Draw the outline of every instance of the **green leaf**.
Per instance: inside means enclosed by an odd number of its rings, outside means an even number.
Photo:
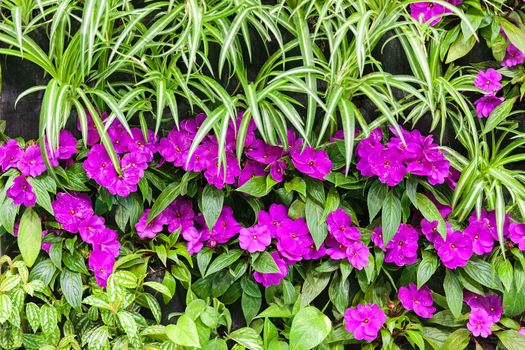
[[[460,318],[463,304],[463,290],[459,278],[450,270],[446,270],[446,273],[443,285],[448,306],[455,318]]]
[[[46,183],[42,179],[36,178],[27,177],[27,180],[31,185],[36,196],[38,206],[39,205],[52,215],[54,215],[53,209],[52,209],[50,196],[48,190]]]
[[[126,334],[131,338],[136,336],[137,334],[137,325],[135,320],[132,314],[126,311],[121,311],[117,313],[117,317],[120,324],[120,325]]]
[[[445,342],[443,346],[443,350],[462,350],[466,348],[470,342],[470,331],[464,328],[463,329],[459,329],[450,334]]]
[[[264,251],[258,255],[255,259],[252,264],[253,269],[258,272],[263,273],[279,273],[280,271],[275,261],[269,252],[265,251]]]
[[[445,222],[439,211],[434,203],[426,196],[420,193],[417,193],[416,196],[417,205],[417,209],[420,211],[424,218],[430,222],[438,221],[438,231],[443,238],[446,238],[446,234],[447,230]]]
[[[388,192],[388,187],[380,182],[376,180],[371,186],[368,192],[367,199],[367,203],[369,215],[369,222],[372,222],[383,206],[386,197]]]
[[[211,263],[207,270],[205,277],[226,268],[235,262],[240,258],[244,251],[237,249],[233,249],[220,255]]]
[[[172,294],[170,291],[168,287],[158,282],[150,281],[148,281],[143,283],[144,286],[147,286],[151,288],[169,298],[173,297],[172,296]]]
[[[483,286],[492,289],[496,289],[502,291],[502,287],[501,283],[497,277],[495,272],[493,269],[491,264],[483,260],[479,259],[472,259],[468,262],[467,266],[463,267],[464,270],[470,277]]]
[[[35,332],[36,332],[40,326],[40,308],[34,303],[31,302],[26,304],[25,313],[26,311],[26,317],[29,324],[34,333]]]
[[[262,296],[258,286],[255,282],[244,277],[241,281],[242,295],[241,300],[241,304],[245,320],[248,326],[258,313],[262,304]]]
[[[400,201],[392,192],[388,192],[385,198],[382,210],[382,231],[385,247],[388,243],[393,237],[397,231],[400,225],[401,221],[401,205]]]
[[[314,270],[309,270],[307,273],[306,278],[303,284],[301,292],[301,307],[304,307],[311,303],[317,296],[323,292],[330,281],[331,273],[321,273]]]
[[[507,292],[511,289],[513,281],[514,273],[512,265],[510,261],[508,260],[502,260],[497,266],[497,268],[498,276],[502,283],[505,288],[506,293]]]
[[[516,290],[514,283],[512,287],[508,292],[503,293],[503,312],[505,316],[510,317],[514,317],[519,315],[525,312],[525,293],[524,289]]]
[[[165,188],[155,201],[149,213],[147,222],[149,223],[154,219],[175,200],[179,196],[181,191],[179,182],[172,182]]]
[[[8,295],[4,294],[0,294],[0,324],[2,324],[8,320],[11,313],[12,308],[12,304],[11,300]]]
[[[24,261],[28,267],[32,266],[36,260],[40,252],[42,237],[42,232],[41,221],[37,213],[30,208],[27,208],[23,214],[20,221],[17,241],[20,252]]]
[[[507,350],[521,350],[525,349],[525,336],[517,331],[513,330],[504,330],[506,331],[501,331],[495,333]]]
[[[83,285],[80,273],[72,272],[68,269],[64,269],[61,274],[60,279],[60,286],[63,294],[67,302],[75,309],[79,309],[81,305],[82,301],[82,291]]]
[[[525,52],[525,33],[523,29],[516,27],[513,23],[506,19],[502,17],[497,17],[503,27],[504,30],[509,39],[520,51]]]
[[[331,187],[327,195],[326,200],[324,204],[324,208],[322,217],[322,221],[325,222],[328,215],[332,212],[339,208],[340,201],[340,197],[338,192],[336,188],[335,187]]]
[[[515,103],[516,98],[511,98],[506,100],[495,108],[494,109],[489,116],[486,121],[482,134],[483,135],[491,131],[495,128],[508,117]]]
[[[317,346],[327,337],[331,330],[332,326],[329,318],[316,308],[312,306],[308,306],[301,309],[295,316],[292,322],[289,339],[290,341],[290,350],[307,350],[312,349]]]
[[[250,195],[254,197],[262,197],[267,195],[276,183],[270,176],[255,176],[250,178],[247,182],[237,189],[237,191],[243,192]]]
[[[419,265],[417,271],[417,286],[418,290],[422,286],[430,279],[437,269],[438,265],[438,261],[437,256],[429,252],[423,251],[422,260]]]
[[[211,230],[215,224],[223,208],[224,196],[224,191],[218,189],[212,185],[206,185],[203,190],[201,200],[202,212],[209,230]]]
[[[263,343],[261,338],[259,334],[253,329],[248,327],[244,327],[237,330],[229,334],[228,337],[244,347],[251,350],[263,350]]]
[[[111,279],[117,284],[122,287],[131,289],[137,287],[137,279],[136,275],[131,272],[121,270],[123,271],[117,271],[111,274],[110,279]]]
[[[183,314],[178,320],[176,325],[171,324],[166,327],[166,334],[170,340],[177,344],[183,346],[194,347],[201,348],[200,344],[199,337],[196,325],[189,315]]]
[[[300,177],[294,177],[293,179],[287,182],[285,182],[284,187],[286,191],[290,192],[295,191],[303,195],[304,196],[306,196],[306,184],[304,180]]]
[[[476,36],[470,36],[466,41],[463,36],[459,36],[451,45],[449,49],[447,57],[445,63],[450,63],[466,55],[471,51],[474,46],[476,42]]]
[[[322,245],[324,241],[328,234],[326,223],[326,220],[322,220],[323,212],[323,208],[311,199],[308,197],[306,201],[305,208],[305,215],[307,224],[312,237],[315,243],[317,250]]]

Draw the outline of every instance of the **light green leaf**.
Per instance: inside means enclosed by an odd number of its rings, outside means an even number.
[[[329,318],[316,308],[312,306],[308,306],[301,309],[295,316],[292,322],[290,333],[290,350],[307,350],[312,349],[317,346],[327,337],[331,330],[332,326]]]
[[[24,261],[28,267],[32,266],[36,260],[40,252],[42,237],[42,232],[41,221],[37,213],[29,207],[24,212],[20,221],[17,241],[20,252]]]

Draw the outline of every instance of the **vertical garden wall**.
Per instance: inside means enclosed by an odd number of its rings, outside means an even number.
[[[3,250],[0,259],[0,349],[239,349],[428,349],[441,350],[484,349],[525,350],[525,192],[523,114],[525,87],[525,2],[519,0],[411,1],[375,0],[274,1],[240,0],[133,1],[125,0],[3,1],[0,6],[0,50],[2,73],[0,167],[0,230]]]

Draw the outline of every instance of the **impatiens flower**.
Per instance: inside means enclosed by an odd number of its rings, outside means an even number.
[[[343,209],[339,208],[329,214],[326,219],[327,223],[328,231],[333,235],[335,239],[341,243],[346,245],[351,243],[354,241],[359,239],[361,235],[357,227],[351,226],[352,221],[349,215],[348,215]]]
[[[118,240],[118,235],[116,231],[108,228],[104,228],[104,229],[95,233],[92,238],[92,244],[94,252],[98,250],[104,251],[114,256],[114,257],[118,257],[120,253],[120,243]]]
[[[281,147],[273,146],[267,144],[261,140],[255,140],[245,151],[246,156],[255,161],[264,164],[270,164],[274,162],[281,157],[283,152]]]
[[[522,327],[517,331],[524,336],[525,336],[525,327]],[[524,1],[525,3],[525,0]]]
[[[288,272],[288,266],[284,260],[279,256],[278,252],[274,252],[270,254],[279,269],[280,273],[266,273],[254,272],[254,280],[261,284],[265,287],[269,287],[271,285],[279,285],[281,280],[287,276]]]
[[[369,159],[368,159],[370,154],[374,154],[376,150],[384,148],[381,142],[383,135],[382,131],[379,127],[370,132],[370,136],[367,138],[360,141],[356,147],[356,151],[359,159],[355,167],[360,171],[363,176],[373,176],[374,174],[370,168]]]
[[[87,145],[92,146],[96,144],[100,141],[100,137],[97,130],[93,119],[89,112],[86,109],[87,121]],[[78,131],[82,131],[81,118],[77,118],[77,127]],[[105,111],[101,117],[102,121],[103,120],[107,119],[108,115]]]
[[[72,233],[77,233],[80,223],[84,220],[94,215],[91,200],[87,194],[77,193],[72,194],[70,193],[58,193],[55,201],[52,202],[52,207],[55,215],[55,219],[61,224],[63,229]]]
[[[277,248],[281,256],[282,256],[291,262],[296,262],[302,260],[304,254],[306,254],[313,241],[310,235],[306,222],[302,217],[294,220],[290,219],[284,220],[278,230],[277,237]]]
[[[512,44],[509,44],[509,45],[506,50],[506,54],[502,62],[501,63],[502,66],[511,67],[518,65],[519,65],[525,62],[525,54]]]
[[[222,244],[227,242],[233,237],[238,234],[242,227],[234,218],[232,208],[228,206],[224,206],[219,217],[210,234],[210,246],[214,246],[218,243]]]
[[[410,282],[407,288],[404,286],[399,288],[398,296],[400,301],[405,309],[414,311],[417,315],[423,318],[431,318],[436,311],[436,309],[433,305],[433,301],[431,291],[427,286],[422,286],[419,290],[414,283]]]
[[[355,339],[360,340],[365,340],[370,342],[377,338],[379,331],[386,321],[386,316],[383,310],[377,304],[368,304],[364,305],[360,304],[355,307],[347,309],[344,314],[345,327],[348,332],[353,333]]]
[[[512,222],[509,226],[510,236],[511,241],[518,245],[519,249],[523,251],[525,251],[525,224],[521,223]]]
[[[430,222],[426,219],[422,219],[421,222],[421,231],[424,235],[428,241],[433,243],[440,237],[441,237],[438,231],[438,227],[439,223],[437,220],[432,222]]]
[[[136,176],[140,179],[144,176],[144,171],[148,168],[147,159],[146,155],[143,152],[134,152],[128,153],[123,156],[121,162],[121,168],[123,172],[129,173],[134,172]]]
[[[40,175],[45,172],[46,168],[41,152],[39,145],[32,145],[27,148],[22,156],[21,156],[17,166],[23,175],[28,176],[36,177]]]
[[[407,171],[406,167],[403,163],[403,156],[401,152],[396,149],[384,148],[379,150],[375,150],[374,153],[370,154],[368,158],[370,170],[371,170],[372,174],[378,176],[379,180],[389,186],[394,186],[400,183],[404,177]]]
[[[147,219],[151,209],[146,209],[140,218],[135,225],[135,227],[137,234],[140,238],[153,238],[164,229],[161,220],[157,217],[148,223],[147,224]]]
[[[99,216],[94,215],[82,221],[79,225],[79,232],[83,241],[91,244],[95,243],[94,237],[100,235],[100,233],[106,229],[104,222],[105,222],[104,218]]]
[[[253,177],[258,176],[265,176],[266,174],[265,168],[263,164],[255,162],[256,161],[247,161],[238,178],[238,187],[240,187]]]
[[[18,141],[13,139],[7,141],[5,145],[0,146],[0,163],[1,169],[4,173],[8,169],[17,167],[18,162],[24,153],[20,147]]]
[[[440,5],[433,2],[420,2],[418,3],[411,3],[410,6],[411,12],[411,16],[415,19],[423,23],[427,23],[431,20],[430,24],[428,25],[433,26],[441,20],[441,16],[446,12],[446,8]]]
[[[483,118],[488,117],[497,106],[504,102],[504,97],[497,97],[493,95],[486,95],[475,101],[476,110],[478,117]]]
[[[158,148],[157,138],[152,130],[148,130],[147,135],[147,141],[145,138],[143,133],[141,129],[137,128],[131,128],[132,137],[132,141],[128,145],[128,151],[131,153],[141,153],[146,158],[146,162],[152,162],[154,153],[157,152]]]
[[[448,231],[447,234],[446,239],[443,243],[436,246],[438,255],[444,266],[450,269],[466,266],[473,253],[472,240],[469,236],[459,231]]]
[[[22,174],[14,179],[12,186],[6,191],[6,195],[13,200],[14,205],[20,205],[22,204],[27,207],[33,207],[36,203],[36,196],[30,183],[26,179]]]
[[[493,248],[494,244],[494,240],[488,227],[486,221],[482,219],[478,220],[471,217],[470,223],[468,227],[464,230],[464,234],[468,235],[472,240],[472,249],[475,254],[480,255],[486,254],[491,252]]]
[[[114,148],[117,153],[125,153],[129,151],[129,146],[133,141],[131,136],[124,126],[117,120],[115,120],[108,129],[108,135],[113,144]]]
[[[271,234],[267,227],[263,225],[256,225],[249,228],[244,228],[240,230],[239,235],[239,244],[242,249],[246,250],[251,253],[260,252],[265,250],[267,246],[271,244]]]
[[[59,136],[59,142],[57,148],[51,152],[48,144],[46,143],[47,152],[48,152],[50,160],[52,166],[57,166],[59,160],[66,160],[70,159],[73,155],[77,153],[77,140],[70,131],[66,130],[61,130]]]
[[[88,265],[94,272],[95,277],[98,285],[102,287],[107,287],[107,281],[113,270],[115,259],[113,255],[101,250],[97,250],[90,253]]]
[[[293,164],[297,170],[313,178],[324,180],[325,176],[331,171],[333,165],[327,154],[325,150],[316,150],[311,147],[307,147],[301,152],[297,150],[291,153],[291,159]]]
[[[187,171],[192,171],[199,172],[205,170],[213,157],[211,151],[214,150],[216,151],[215,145],[209,141],[205,141],[197,147],[195,151],[192,155],[189,160],[187,160],[183,166],[183,169]]]
[[[358,270],[362,270],[368,263],[368,259],[370,252],[368,248],[365,244],[360,241],[355,241],[348,244],[346,252],[347,257],[349,262],[352,266]]]
[[[158,222],[163,225],[168,225],[168,232],[174,232],[180,227],[182,232],[187,228],[193,225],[193,221],[195,214],[193,210],[193,206],[191,200],[184,198],[177,198],[160,214],[158,218]]]
[[[111,185],[116,181],[117,173],[105,148],[102,144],[97,144],[91,148],[87,155],[87,159],[84,161],[83,166],[86,172],[87,177],[93,179],[98,183],[103,186],[107,187]]]
[[[259,225],[263,225],[267,226],[271,233],[273,238],[277,238],[277,232],[279,228],[284,220],[288,219],[288,210],[285,205],[277,204],[271,204],[268,212],[261,210],[258,214],[258,221]]]
[[[384,241],[382,233],[382,227],[378,227],[373,230],[373,231],[370,238],[373,243],[379,248],[384,251],[386,251],[386,248],[384,244]]]
[[[159,145],[158,150],[162,157],[168,162],[173,163],[174,166],[184,166],[186,162],[189,149],[191,145],[191,139],[189,135],[185,132],[174,129],[169,133],[167,137],[161,139]]]
[[[492,334],[491,327],[493,323],[491,318],[484,309],[476,308],[471,311],[469,318],[469,321],[467,327],[472,333],[476,337],[480,336],[486,338]]]
[[[328,235],[328,236],[325,241],[326,247],[327,245],[326,252],[326,253],[331,259],[336,260],[341,260],[347,258],[347,246],[337,241],[332,235]]]
[[[500,90],[502,86],[501,81],[502,75],[493,68],[490,68],[485,71],[480,71],[476,77],[474,81],[474,85],[479,88],[484,90],[491,94],[493,94]]]
[[[398,266],[402,266],[408,264],[413,264],[417,260],[418,240],[419,233],[411,226],[407,224],[401,224],[398,230],[390,242],[387,244],[386,249],[385,262],[393,262]]]
[[[488,316],[493,320],[491,321],[495,323],[500,320],[503,310],[502,300],[500,296],[496,294],[491,294],[484,296],[471,292],[467,291],[466,290],[464,298],[465,302],[473,309],[477,308],[482,309],[487,312]]]
[[[241,171],[236,157],[234,153],[230,152],[226,152],[226,175],[222,163],[219,167],[219,162],[216,149],[211,151],[214,156],[210,161],[204,175],[208,182],[209,183],[215,185],[216,188],[221,189],[227,184],[234,184]]]
[[[283,179],[284,173],[287,167],[287,166],[286,162],[281,160],[277,160],[270,165],[270,174],[273,179],[274,180],[279,183],[283,181]]]
[[[192,226],[182,231],[181,235],[187,242],[187,249],[190,255],[200,252],[203,247],[204,243],[209,237],[209,232],[203,229],[199,231],[196,227]]]

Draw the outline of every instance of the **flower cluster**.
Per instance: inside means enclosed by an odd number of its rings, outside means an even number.
[[[452,12],[449,8],[433,2],[419,2],[410,4],[411,16],[415,19],[423,23],[427,23],[431,26],[435,25],[440,21],[442,16],[448,13]],[[456,6],[461,4],[462,0],[446,0],[449,4]]]
[[[492,334],[491,326],[500,320],[502,313],[502,303],[501,299],[498,295],[494,294],[483,296],[467,291],[464,296],[464,300],[471,309],[471,310],[467,327],[472,333],[476,337],[480,336],[486,338]]]
[[[90,198],[87,194],[75,193],[58,193],[55,201],[52,202],[52,207],[55,214],[55,218],[61,225],[63,230],[73,233],[79,233],[81,238],[84,242],[92,245],[92,251],[89,258],[89,266],[94,272],[98,285],[105,287],[108,279],[112,272],[116,257],[120,255],[120,244],[118,240],[118,235],[116,231],[106,227],[104,218],[99,216],[95,215]]]
[[[407,224],[401,224],[392,239],[385,245],[381,227],[375,228],[371,236],[371,239],[374,244],[381,249],[386,252],[385,257],[385,262],[393,263],[400,267],[409,264],[413,264],[417,260],[418,242],[419,233],[415,228]]]
[[[156,139],[152,131],[148,131],[147,141],[141,129],[137,128],[132,128],[129,133],[120,122],[116,121],[111,124],[108,130],[108,134],[111,141],[117,154],[119,164],[121,169],[120,173],[116,170],[108,153],[104,145],[100,143],[94,144],[88,153],[87,158],[83,164],[87,176],[95,181],[100,185],[108,189],[110,193],[125,197],[131,193],[137,191],[140,179],[144,176],[144,172],[148,167],[148,163],[152,161],[157,148]]]
[[[15,178],[6,193],[13,201],[15,205],[23,205],[27,207],[33,207],[36,203],[36,196],[30,183],[27,178],[37,177],[46,171],[46,167],[39,144],[30,143],[23,149],[16,139],[10,139],[4,144],[0,146],[0,168],[4,172],[11,168],[17,169],[21,174]],[[55,167],[59,165],[59,161],[66,163],[77,153],[77,141],[69,131],[62,130],[59,135],[59,139],[58,146],[52,152],[48,145],[47,151],[51,165]]]
[[[450,163],[438,149],[438,145],[434,143],[432,135],[426,136],[422,136],[418,130],[408,131],[401,129],[401,135],[399,135],[395,129],[390,128],[394,135],[386,144],[382,143],[383,135],[382,130],[378,128],[372,131],[368,138],[361,140],[357,146],[358,161],[356,166],[360,171],[363,176],[377,176],[381,182],[391,186],[399,184],[407,173],[427,177],[429,183],[433,185],[438,184],[442,184],[449,175]]]
[[[327,225],[329,233],[326,242],[327,247],[326,252],[332,259],[337,260],[347,258],[350,264],[359,270],[363,269],[368,263],[368,258],[370,253],[368,248],[361,240],[360,242],[361,235],[357,227],[351,226],[352,222],[350,217],[343,209],[339,208],[328,215],[327,220]]]
[[[225,154],[225,167],[219,163],[218,153],[219,145],[216,137],[208,134],[196,148],[191,157],[189,157],[190,148],[197,132],[206,117],[202,114],[182,122],[180,129],[174,129],[165,137],[160,139],[159,152],[164,161],[168,162],[187,171],[203,172],[207,182],[221,189],[227,184],[241,186],[254,176],[265,176],[268,172],[275,182],[281,182],[288,166],[289,159],[297,170],[314,178],[323,179],[331,171],[332,163],[324,150],[316,150],[308,146],[302,149],[303,140],[296,137],[292,131],[288,131],[288,149],[285,150],[281,147],[269,145],[256,137],[256,128],[253,120],[249,124],[244,142],[244,154],[246,158],[241,168],[235,154],[238,141],[236,133],[240,126],[243,114],[241,112],[234,122],[230,122],[226,135]]]
[[[154,238],[159,233],[163,231],[166,225],[169,232],[174,232],[179,229],[183,232],[194,225],[195,214],[193,210],[192,202],[188,199],[184,198],[179,198],[174,201],[156,217],[148,222],[148,217],[150,213],[150,209],[146,209],[135,225],[135,227],[137,234],[140,238]]]
[[[473,82],[475,86],[485,91],[484,96],[475,101],[476,111],[480,118],[485,118],[489,116],[496,107],[504,101],[504,97],[497,97],[496,93],[503,87],[501,82],[502,76],[499,72],[492,68],[490,68],[485,71],[480,71]]]
[[[383,310],[377,304],[368,304],[364,305],[360,304],[355,307],[347,309],[344,314],[345,327],[348,332],[353,333],[355,339],[360,340],[372,341],[376,339],[381,328],[386,323],[386,316]]]

